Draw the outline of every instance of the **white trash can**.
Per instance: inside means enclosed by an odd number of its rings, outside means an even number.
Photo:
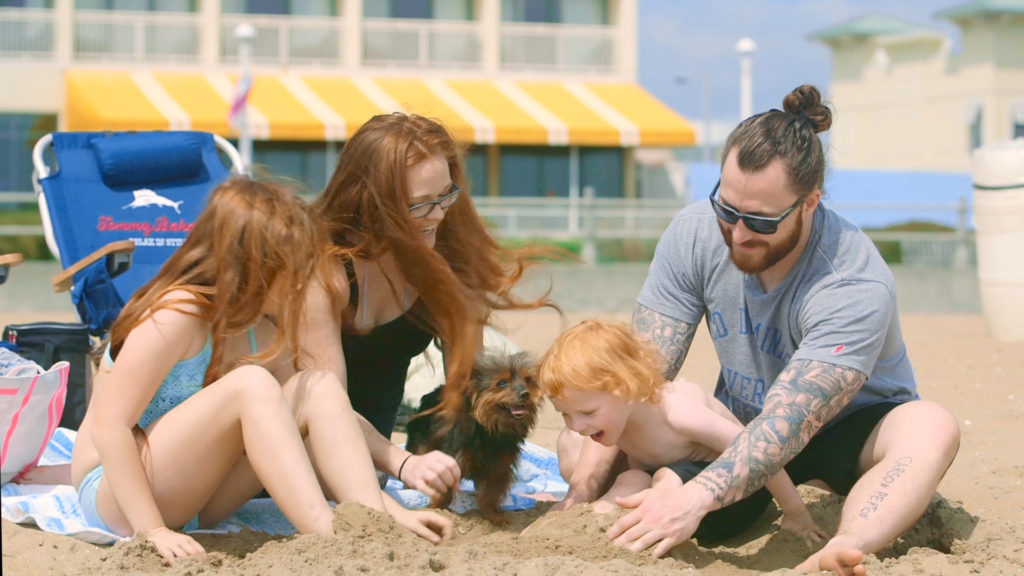
[[[1024,341],[1024,137],[1013,140],[990,144],[976,149],[972,156],[972,172],[979,289],[982,308],[991,336],[997,341]]]

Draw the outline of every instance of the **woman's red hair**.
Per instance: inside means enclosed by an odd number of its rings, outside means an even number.
[[[476,212],[463,164],[464,150],[440,123],[421,116],[398,113],[374,116],[358,130],[346,144],[324,193],[314,201],[314,212],[324,217],[332,240],[360,258],[375,259],[390,252],[400,267],[403,276],[420,294],[410,316],[442,341],[445,353],[446,381],[454,393],[446,393],[439,411],[452,414],[461,409],[463,391],[475,357],[481,348],[480,331],[493,309],[522,309],[553,305],[545,294],[535,300],[517,300],[511,292],[534,256],[557,254],[547,249],[534,248],[507,250],[498,245]],[[446,160],[453,183],[464,190],[456,202],[447,209],[433,249],[422,240],[419,228],[408,212],[409,200],[408,169],[438,154]]]

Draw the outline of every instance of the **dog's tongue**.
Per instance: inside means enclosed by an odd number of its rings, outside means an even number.
[[[527,412],[525,408],[516,406],[510,406],[510,412],[514,417],[519,418],[525,416]]]

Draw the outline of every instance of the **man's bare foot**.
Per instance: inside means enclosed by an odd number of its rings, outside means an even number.
[[[821,550],[796,567],[796,570],[815,573],[826,572],[843,576],[866,576],[867,571],[863,563],[864,554],[858,550],[850,548],[836,548]]]

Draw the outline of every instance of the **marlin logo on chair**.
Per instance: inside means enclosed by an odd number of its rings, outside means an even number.
[[[131,203],[122,207],[122,209],[131,208],[136,208],[150,206],[163,206],[172,208],[179,214],[181,214],[179,207],[184,201],[173,201],[168,198],[161,196],[152,190],[148,188],[133,190],[134,199]]]

